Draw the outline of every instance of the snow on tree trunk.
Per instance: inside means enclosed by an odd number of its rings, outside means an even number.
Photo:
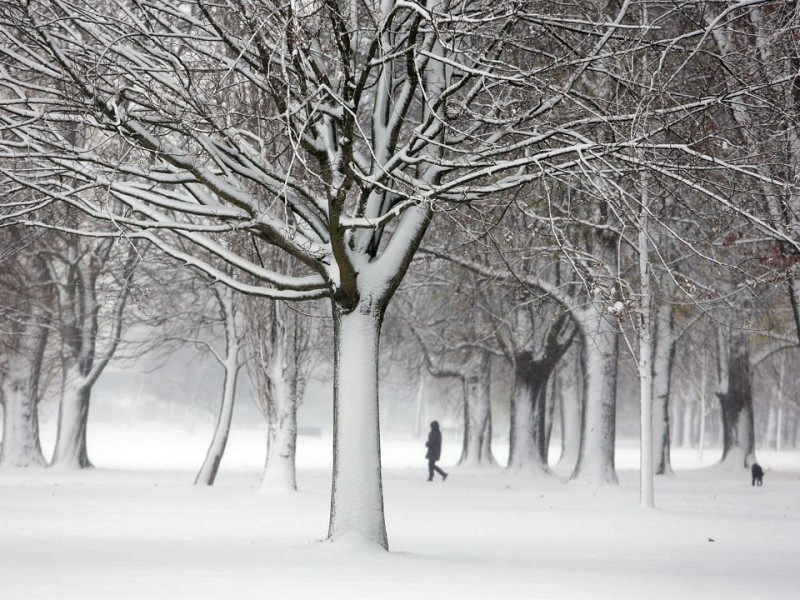
[[[297,400],[295,388],[295,365],[288,366],[289,354],[294,356],[287,344],[286,335],[291,334],[277,324],[280,329],[280,336],[272,336],[275,341],[269,379],[269,388],[271,407],[268,426],[267,455],[261,486],[261,491],[296,491],[296,469],[295,464],[297,437]]]
[[[547,392],[551,375],[573,340],[574,327],[565,314],[553,319],[547,327],[541,327],[537,337],[534,317],[527,306],[515,310],[512,337],[512,363],[514,367],[514,378],[511,393],[511,413],[509,459],[507,469],[514,471],[528,470],[533,473],[544,473],[548,471],[547,463],[548,435],[546,430]]]
[[[481,350],[476,350],[469,362],[467,373],[461,377],[464,397],[464,431],[462,453],[458,464],[466,466],[479,466],[495,464],[491,449],[492,428],[491,423],[491,399],[490,392],[491,370],[491,358],[488,352]]]
[[[585,332],[583,345],[586,371],[586,390],[583,411],[581,443],[577,463],[571,478],[597,484],[618,484],[614,462],[618,337],[616,324],[604,315],[597,312],[599,307],[585,312],[581,329]]]
[[[580,446],[583,398],[585,385],[582,378],[576,375],[585,371],[580,364],[581,357],[579,352],[575,352],[568,361],[562,361],[556,373],[558,384],[560,407],[560,414],[562,429],[561,436],[561,454],[557,465],[573,471],[577,462]]]
[[[674,310],[672,304],[665,302],[656,307],[655,316],[655,331],[653,365],[653,439],[654,471],[656,475],[672,474],[672,470],[670,458],[670,407],[671,377],[675,352],[674,329]]]
[[[14,336],[13,347],[8,358],[1,396],[3,400],[3,437],[0,449],[0,466],[19,467],[44,466],[46,462],[41,449],[38,418],[39,378],[49,329],[36,323],[35,305],[31,311],[31,318],[35,320],[24,325],[21,331]]]
[[[263,302],[251,308],[261,307],[257,315],[251,311],[251,326],[258,324],[267,328],[267,332],[252,328],[247,331],[252,345],[255,349],[254,364],[258,385],[263,389],[259,391],[262,406],[267,418],[267,450],[264,471],[262,476],[261,491],[296,491],[296,483],[297,409],[302,386],[302,367],[299,363],[305,358],[300,355],[298,338],[300,326],[295,315],[282,302],[270,301],[265,309]]]
[[[72,469],[82,469],[91,467],[87,451],[87,427],[89,411],[91,388],[86,382],[76,365],[70,366],[65,365],[65,371],[62,377],[61,396],[58,419],[58,430],[54,453],[51,462],[52,467]]]
[[[723,434],[723,449],[721,462],[740,467],[749,467],[755,460],[754,420],[753,415],[751,372],[749,353],[749,340],[745,331],[733,330],[728,339],[728,352],[722,354],[720,358],[728,361],[726,370],[727,380],[718,393],[722,412]]]
[[[261,491],[296,491],[296,467],[295,463],[297,439],[297,422],[296,418],[297,410],[295,402],[284,401],[277,404],[280,408],[277,417],[268,427],[267,452],[266,462],[261,485]]]
[[[224,375],[223,398],[213,436],[204,461],[196,477],[194,484],[210,486],[214,484],[227,443],[229,437],[235,401],[237,382],[239,345],[235,329],[230,331],[231,324],[226,323],[226,336],[228,337],[227,352],[224,363]]]
[[[388,549],[388,541],[385,527],[380,455],[378,367],[380,329],[383,315],[381,309],[368,301],[363,300],[349,311],[333,302],[334,329],[334,381],[333,474],[330,519],[328,538],[335,542],[346,536],[357,536]]]
[[[548,377],[537,366],[530,352],[518,352],[514,359],[514,378],[511,399],[511,415],[508,469],[517,472],[525,470],[534,473],[547,473],[547,458],[544,443],[544,409],[545,389]]]
[[[48,266],[57,294],[60,319],[62,376],[57,438],[51,466],[76,469],[92,467],[87,452],[87,427],[92,387],[112,358],[121,338],[123,315],[130,292],[129,284],[139,255],[133,245],[128,246],[120,281],[107,317],[109,329],[105,346],[101,351],[98,343],[100,302],[97,293],[98,280],[109,265],[115,265],[119,256],[112,252],[116,242],[104,241],[90,248],[80,246],[87,241],[75,236],[64,237],[67,246],[62,256],[52,258]],[[110,285],[103,290],[106,294],[112,289]]]

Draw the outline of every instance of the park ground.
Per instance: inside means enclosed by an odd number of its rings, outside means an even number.
[[[4,600],[85,600],[416,599],[503,600],[509,599],[586,600],[795,599],[800,593],[800,451],[757,452],[766,473],[764,487],[751,487],[748,473],[713,467],[720,451],[673,450],[676,474],[656,480],[656,510],[639,509],[636,443],[619,443],[617,458],[620,486],[598,488],[566,481],[563,472],[545,478],[508,476],[501,468],[478,470],[454,467],[459,452],[454,439],[446,446],[442,464],[452,475],[446,482],[426,482],[423,441],[385,435],[383,442],[385,509],[391,551],[387,553],[346,543],[325,544],[330,486],[330,438],[300,437],[298,453],[298,493],[264,493],[258,491],[264,440],[262,431],[235,430],[217,484],[211,488],[192,487],[210,432],[161,427],[116,428],[93,426],[88,443],[96,468],[85,472],[12,470],[0,473],[0,597]],[[507,450],[499,440],[495,449],[500,459]],[[52,432],[44,429],[45,446],[52,443]]]

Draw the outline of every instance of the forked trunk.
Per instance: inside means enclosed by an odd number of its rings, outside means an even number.
[[[355,536],[388,548],[384,516],[380,454],[378,374],[379,340],[383,314],[381,308],[363,301],[349,312],[333,301],[334,330],[334,404],[333,427],[333,473],[331,506],[328,539],[337,541],[345,537]]]

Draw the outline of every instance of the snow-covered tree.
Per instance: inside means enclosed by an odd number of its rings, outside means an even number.
[[[317,359],[318,342],[328,315],[314,315],[307,306],[300,314],[285,302],[250,296],[243,298],[244,323],[247,342],[248,368],[255,389],[256,401],[267,423],[266,458],[261,487],[262,491],[292,491],[296,489],[297,410],[302,400],[306,384]]]
[[[92,388],[112,358],[120,342],[123,328],[123,314],[131,293],[131,280],[139,255],[130,241],[101,240],[64,233],[58,242],[49,244],[47,249],[41,252],[47,265],[50,280],[55,288],[60,346],[61,379],[57,437],[51,466],[66,468],[86,468],[91,466],[87,451],[86,435]]]
[[[38,406],[41,394],[40,381],[44,365],[45,351],[52,324],[53,292],[45,262],[36,247],[43,237],[29,238],[17,227],[4,229],[4,242],[0,248],[0,285],[4,291],[4,299],[0,311],[0,400],[3,410],[3,434],[0,449],[0,466],[25,467],[45,465],[39,435]]]
[[[548,313],[540,307],[534,309],[532,303],[528,302],[515,307],[509,316],[507,324],[508,328],[504,346],[512,364],[513,372],[510,407],[511,411],[508,470],[514,473],[543,473],[548,471],[548,438],[546,424],[546,395],[550,381],[556,366],[573,341],[575,329],[573,324],[565,313],[546,321],[537,311]]]
[[[224,373],[222,397],[212,439],[203,463],[195,479],[195,485],[213,485],[226,448],[232,422],[239,371],[243,365],[242,356],[243,338],[242,325],[236,321],[240,311],[239,305],[242,300],[236,292],[229,287],[219,286],[211,286],[210,291],[215,300],[217,310],[224,334],[224,352],[220,352],[209,346],[214,357],[223,368]]]

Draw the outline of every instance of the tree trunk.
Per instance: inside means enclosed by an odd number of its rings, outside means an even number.
[[[427,415],[424,391],[424,378],[423,371],[421,368],[418,374],[419,380],[415,400],[414,420],[413,431],[414,439],[422,439],[424,428],[427,421]]]
[[[297,408],[300,384],[299,375],[297,333],[298,323],[292,318],[287,316],[287,308],[282,302],[271,302],[270,309],[272,314],[269,323],[269,339],[270,351],[261,359],[269,362],[264,365],[269,398],[268,407],[268,424],[267,453],[260,491],[296,491]]]
[[[237,332],[233,331],[232,343],[228,342],[228,353],[224,365],[224,377],[223,398],[213,436],[204,461],[196,477],[194,485],[203,485],[210,486],[214,484],[227,443],[229,437],[234,407],[238,375],[238,360],[239,346],[235,336]]]
[[[109,315],[110,329],[105,349],[100,353],[98,346],[98,317],[101,305],[97,297],[97,284],[104,272],[104,265],[111,259],[109,254],[115,243],[107,240],[86,254],[79,246],[80,237],[67,236],[68,245],[64,255],[50,264],[51,279],[55,282],[60,318],[62,381],[56,445],[51,465],[63,468],[88,468],[92,466],[88,458],[86,438],[90,399],[93,386],[113,356],[121,337],[124,312],[130,292],[130,280],[139,254],[132,245],[128,247],[124,268],[125,279],[117,293]]]
[[[666,302],[656,307],[656,315],[653,366],[653,427],[654,469],[656,475],[672,474],[670,457],[670,403],[671,377],[675,352],[674,329],[674,309],[672,304]]]
[[[585,387],[583,377],[578,375],[585,372],[581,365],[581,352],[576,352],[569,362],[562,362],[557,372],[559,395],[561,410],[562,435],[561,446],[561,454],[558,462],[558,466],[567,468],[570,472],[574,471],[579,453],[580,447],[583,399],[585,394]]]
[[[545,457],[548,457],[554,423],[555,407],[556,403],[558,382],[556,378],[551,376],[548,380],[548,384],[545,395],[545,410],[544,439]]]
[[[679,395],[673,399],[669,406],[670,416],[670,444],[679,447],[682,441],[683,429],[683,410],[686,399],[681,396],[683,395]]]
[[[684,411],[683,414],[683,425],[681,429],[682,435],[681,447],[686,448],[691,448],[693,444],[693,428],[695,408],[694,404],[686,397],[683,404]]]
[[[80,469],[93,467],[88,459],[87,446],[87,427],[89,411],[91,388],[80,373],[77,364],[69,367],[65,365],[65,371],[62,377],[61,398],[59,409],[57,438],[53,457],[51,463],[52,467],[75,469]]]
[[[464,397],[464,433],[462,451],[458,464],[466,466],[490,466],[495,464],[491,449],[491,436],[492,438],[490,385],[491,377],[491,358],[488,352],[481,350],[475,350],[469,362],[466,373],[461,377]]]
[[[770,402],[768,409],[767,418],[760,447],[767,449],[771,449],[775,448],[776,438],[777,417],[775,403]]]
[[[586,374],[586,392],[583,412],[581,441],[577,463],[571,478],[598,484],[618,484],[614,462],[617,367],[618,334],[616,325],[604,315],[598,313],[600,307],[591,307],[585,314],[581,329],[584,334],[583,347],[585,356]]]
[[[639,223],[638,239],[640,286],[640,326],[638,330],[639,353],[638,360],[638,369],[640,393],[640,507],[651,508],[655,507],[654,494],[653,420],[653,364],[654,344],[651,318],[652,300],[652,289],[650,281],[651,269],[649,258],[648,223],[649,197],[648,178],[645,172],[642,177],[642,200]],[[644,21],[648,21],[645,12]],[[646,10],[646,4],[642,10]]]
[[[384,515],[380,453],[378,373],[379,341],[383,314],[382,309],[367,301],[363,301],[349,311],[333,302],[334,337],[333,481],[328,539],[337,541],[345,537],[357,536],[388,549]]]
[[[507,469],[515,471],[525,470],[534,473],[547,473],[547,459],[544,444],[544,393],[548,377],[539,371],[530,351],[516,353],[514,364],[514,378],[511,399],[511,412],[509,457]]]
[[[297,358],[287,342],[286,336],[294,334],[284,328],[282,323],[273,318],[273,327],[279,329],[279,335],[273,335],[274,347],[270,369],[269,384],[272,408],[268,425],[267,456],[260,491],[296,491],[296,483],[297,410],[296,377],[295,365],[287,365],[287,361]]]
[[[44,466],[46,462],[41,449],[38,417],[39,381],[44,353],[48,335],[48,329],[35,322],[37,316],[35,306],[31,311],[34,322],[28,322],[16,336],[8,359],[6,376],[3,380],[2,398],[3,402],[3,437],[0,449],[0,466],[19,467]]]
[[[730,333],[728,352],[721,353],[721,361],[727,359],[727,382],[718,394],[722,411],[723,433],[723,449],[721,462],[748,468],[755,460],[755,447],[750,358],[749,357],[749,339],[744,331],[735,330]]]
[[[270,420],[268,428],[267,453],[266,462],[261,485],[261,491],[293,491],[297,490],[296,481],[296,466],[295,462],[297,441],[297,403],[285,400],[278,403],[279,408],[276,420]]]

